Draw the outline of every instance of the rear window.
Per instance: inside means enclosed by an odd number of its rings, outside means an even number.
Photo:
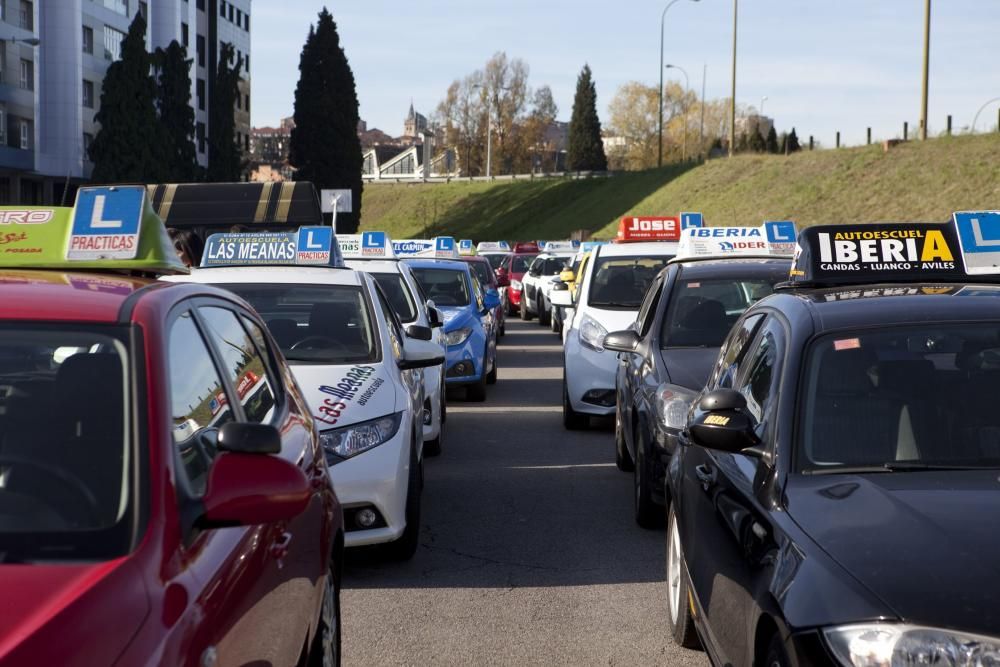
[[[136,450],[131,440],[130,378],[127,329],[78,325],[44,327],[0,324],[0,563],[43,561],[108,559],[126,554],[132,544],[136,502],[133,493]]]
[[[218,285],[239,295],[249,302],[264,320],[287,360],[293,363],[316,363],[338,365],[378,361],[377,345],[370,311],[359,286],[280,284],[236,284]]]
[[[484,288],[488,288],[493,281],[493,275],[489,264],[479,261],[468,262],[474,274]]]
[[[427,296],[436,306],[465,306],[470,304],[470,294],[465,272],[455,269],[431,268],[414,268],[413,272],[416,279]]]
[[[402,323],[413,323],[417,318],[417,312],[413,297],[401,274],[393,273],[377,273],[372,275],[383,291],[394,311]]]
[[[592,307],[625,310],[638,310],[649,286],[655,277],[671,258],[670,256],[654,257],[618,257],[598,258],[592,269],[587,303]]]
[[[512,261],[511,272],[516,273],[523,273],[527,272],[529,266],[535,255],[513,255]]]
[[[480,255],[486,258],[489,263],[491,268],[495,270],[500,267],[507,255],[502,253],[500,254],[490,254]]]
[[[680,280],[674,285],[661,330],[661,346],[665,348],[680,347],[720,347],[734,324],[749,306],[773,292],[773,286],[780,278],[776,275],[774,279],[755,279],[751,280],[723,279],[706,280],[702,279]]]

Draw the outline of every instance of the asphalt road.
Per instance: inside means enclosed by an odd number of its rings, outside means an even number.
[[[631,477],[615,469],[613,451],[613,426],[610,421],[588,432],[565,432],[561,422],[562,352],[557,336],[533,322],[510,320],[499,350],[499,383],[489,389],[486,403],[464,403],[459,395],[451,397],[442,456],[425,461],[421,548],[410,563],[384,562],[367,552],[353,552],[346,567],[342,600],[344,665],[706,665],[704,654],[677,648],[670,640],[666,623],[665,533],[640,529],[632,518]]]

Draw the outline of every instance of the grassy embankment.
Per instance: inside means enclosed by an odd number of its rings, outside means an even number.
[[[994,134],[934,139],[925,143],[910,142],[883,153],[881,146],[803,152],[789,156],[747,156],[715,160],[688,168],[675,166],[601,179],[573,180],[551,179],[516,182],[428,184],[369,184],[365,187],[362,229],[385,229],[394,238],[424,237],[439,234],[476,239],[566,238],[573,230],[587,229],[597,238],[611,238],[622,215],[675,214],[681,210],[702,211],[708,224],[731,225],[757,224],[765,219],[792,219],[803,225],[856,221],[945,220],[953,210],[1000,208],[1000,136]]]

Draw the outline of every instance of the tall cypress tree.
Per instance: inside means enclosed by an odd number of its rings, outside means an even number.
[[[163,131],[166,168],[165,180],[172,182],[189,182],[195,180],[198,168],[194,139],[195,131],[195,114],[191,102],[191,80],[189,72],[192,60],[187,59],[186,49],[175,40],[165,49],[157,49],[154,58],[157,74],[157,105]]]
[[[234,63],[235,49],[231,43],[223,43],[220,50],[219,61],[210,104],[209,119],[209,156],[206,177],[209,182],[235,182],[240,180],[241,172],[241,151],[236,142],[235,121],[236,100],[239,93],[238,85],[243,64],[242,55]]]
[[[589,65],[585,65],[579,76],[577,86],[569,129],[569,139],[567,159],[568,169],[576,171],[603,171],[607,169],[607,159],[604,151],[601,133],[601,127],[596,108],[596,91]]]
[[[317,24],[311,27],[300,57],[300,77],[295,91],[294,114],[295,125],[290,138],[290,163],[297,168],[296,180],[310,181],[318,188],[352,189],[352,212],[337,214],[338,231],[348,233],[356,232],[360,221],[362,190],[362,150],[358,136],[359,108],[354,76],[340,42],[336,24],[326,7],[320,13]]]
[[[163,132],[157,118],[155,103],[156,87],[151,71],[152,59],[145,46],[146,23],[141,13],[137,13],[126,36],[121,43],[121,59],[109,66],[103,82],[100,110],[94,118],[101,125],[90,147],[90,156],[94,164],[92,179],[97,182],[128,182],[147,183],[163,181],[164,169]]]
[[[775,129],[772,124],[765,141],[766,152],[774,154],[778,153],[779,149],[777,134]]]

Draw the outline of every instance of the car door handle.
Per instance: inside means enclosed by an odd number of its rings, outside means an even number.
[[[282,559],[287,555],[289,546],[293,536],[291,532],[284,532],[271,544],[270,551],[272,556],[277,559],[279,568],[283,567]]]
[[[695,466],[695,475],[706,492],[710,487],[715,485],[717,476],[715,469],[710,466],[703,464]]]

